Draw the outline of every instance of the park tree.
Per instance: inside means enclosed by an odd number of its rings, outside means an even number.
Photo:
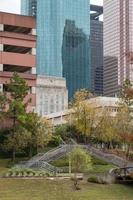
[[[62,139],[61,140],[68,142],[70,142],[71,139],[76,140],[78,142],[80,142],[80,133],[77,132],[77,130],[73,124],[67,123],[65,124],[59,125],[55,127],[55,131],[54,133],[56,137],[56,135],[58,136]],[[68,116],[67,119],[70,123],[70,116]]]
[[[129,79],[126,79],[123,84],[121,88],[119,98],[120,96],[121,103],[127,106],[127,107],[131,107],[129,106],[133,105],[133,90],[132,85]]]
[[[10,82],[7,86],[8,91],[10,92],[9,103],[9,108],[8,112],[10,116],[10,117],[14,119],[14,123],[13,126],[15,127],[17,121],[19,117],[20,116],[25,114],[26,112],[26,107],[28,103],[29,103],[31,99],[27,99],[29,100],[26,102],[24,100],[28,93],[29,89],[29,88],[25,80],[26,79],[21,78],[16,72],[12,75],[14,76],[10,79]]]
[[[92,167],[92,164],[91,157],[86,151],[81,148],[77,146],[78,147],[75,147],[72,151],[69,156],[71,168],[74,173],[74,177],[73,177],[75,189],[79,189],[78,182],[77,173],[85,172],[89,171]]]
[[[31,133],[29,132],[23,127],[19,125],[19,126],[16,127],[15,132],[13,129],[11,132],[11,134],[7,135],[7,137],[3,145],[4,150],[6,151],[10,151],[14,152],[13,154],[12,161],[15,162],[16,156],[16,152],[20,152],[25,148],[27,147],[30,136],[31,138]],[[13,131],[13,134],[12,132]]]
[[[13,124],[11,133],[8,139],[8,142],[10,139],[10,146],[11,144],[11,143],[16,136],[16,132],[18,138],[20,135],[20,139],[22,136],[21,131],[19,131],[17,130],[20,124],[19,121],[20,116],[25,115],[26,113],[26,107],[30,99],[26,102],[24,100],[27,94],[28,94],[29,88],[25,80],[22,78],[15,72],[10,80],[10,81],[6,86],[8,91],[10,95],[9,95],[5,98],[8,98],[8,112],[7,110],[8,117],[12,119],[13,120]],[[12,158],[14,161],[15,157],[16,151],[15,145],[14,148],[12,150]],[[12,141],[11,139],[12,137]]]
[[[113,148],[113,141],[117,142],[119,141],[119,137],[116,130],[117,130],[116,127],[116,120],[114,116],[112,116],[112,113],[105,108],[102,113],[101,118],[101,120],[99,124],[98,130],[96,132],[96,138],[103,143],[106,144],[107,148],[110,149],[108,148]]]
[[[126,150],[126,154],[128,158],[130,147],[131,146],[133,139],[132,141],[133,135],[133,118],[132,114],[133,98],[133,87],[131,81],[128,79],[127,78],[124,82],[120,91],[120,99],[119,106],[120,108],[117,116],[118,120],[118,130],[121,137],[121,139],[125,147],[127,146]]]
[[[87,143],[89,138],[93,137],[94,130],[97,126],[98,116],[97,112],[93,103],[88,103],[87,99],[93,96],[92,94],[85,90],[80,90],[82,91],[77,91],[74,96],[74,99],[72,105],[72,112],[69,119],[69,123],[76,127],[77,131],[79,132],[83,135],[85,143]]]
[[[6,94],[2,92],[0,92],[0,122],[2,122],[2,121],[5,116],[5,111],[8,101]]]
[[[52,138],[52,129],[53,129],[52,125],[46,118],[42,118],[35,113],[27,113],[26,115],[21,117],[20,121],[27,131],[31,133],[31,136],[28,141],[29,153],[29,157],[32,157],[33,154],[33,150],[36,149],[37,154],[39,150],[39,149],[43,149],[48,143]]]
[[[132,116],[129,109],[128,109],[127,105],[123,106],[123,104],[119,109],[119,110],[116,116],[116,121],[117,127],[116,125],[117,131],[116,129],[118,136],[119,134],[120,141],[123,145],[125,148],[125,153],[128,158],[129,154],[129,153],[132,142],[133,136],[133,121]]]
[[[78,106],[80,103],[81,102],[82,102],[88,99],[93,97],[93,94],[87,90],[85,89],[80,89],[82,90],[77,90],[74,95],[74,97],[72,103],[72,108],[73,106],[78,107]]]

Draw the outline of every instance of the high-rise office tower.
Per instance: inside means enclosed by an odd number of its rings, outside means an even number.
[[[133,1],[131,0],[104,0],[104,94],[108,96],[112,96],[116,95],[119,91],[119,89],[122,84],[126,78],[130,79],[132,83],[133,81]]]
[[[86,88],[91,88],[91,79],[90,56],[90,49],[89,44],[90,30],[89,9],[89,5],[88,0],[38,0],[22,0],[22,14],[31,15],[35,15],[36,13],[37,19],[37,73],[42,76],[43,75],[53,77],[65,77],[69,94],[69,98],[71,98],[77,89]]]
[[[98,95],[102,95],[103,93],[103,21],[100,21],[100,17],[103,13],[103,8],[102,6],[92,5],[90,7],[91,14],[90,17],[90,40],[91,58],[91,87],[93,92]]]
[[[21,13],[25,15],[36,16],[37,10],[37,0],[21,0]]]

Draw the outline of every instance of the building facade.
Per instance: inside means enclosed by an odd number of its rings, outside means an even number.
[[[128,78],[133,84],[133,1],[129,0],[104,0],[104,95],[109,96],[114,96],[118,93],[121,86],[125,79]]]
[[[36,108],[37,113],[41,116],[45,116],[50,114],[53,113],[62,112],[67,109],[68,109],[68,92],[66,88],[66,80],[62,78],[55,77],[41,76],[37,76],[37,84],[36,93],[37,97]]]
[[[111,117],[115,117],[118,114],[120,102],[121,102],[119,98],[113,97],[108,97],[101,96],[97,97],[91,98],[87,100],[87,103],[91,105],[92,104],[97,111],[97,113],[101,114],[101,111],[109,113]],[[71,118],[70,115],[72,115],[73,111],[72,109],[67,109],[69,110],[64,110],[63,112],[59,112],[51,114],[50,114],[47,116],[48,118],[53,124],[55,126],[61,125],[67,123],[68,115],[70,119]],[[133,107],[129,108],[132,109],[129,111],[133,112]]]
[[[102,95],[103,93],[103,21],[100,21],[100,17],[103,13],[103,7],[101,6],[91,5],[90,7],[90,11],[93,11],[90,16],[91,17],[90,24],[90,43],[91,61],[91,89],[94,93],[98,95]]]
[[[41,75],[57,77],[62,77],[66,78],[66,84],[68,89],[69,95],[69,99],[73,96],[74,92],[78,89],[85,88],[91,88],[91,78],[90,55],[89,39],[90,35],[90,15],[88,11],[89,9],[89,0],[78,0],[74,1],[70,0],[36,0],[36,10],[34,7],[35,3],[33,6],[34,1],[26,0],[22,0],[22,14],[30,15],[36,13],[37,19],[37,33],[38,37],[37,46],[37,74]]]
[[[13,72],[17,72],[21,77],[25,79],[29,87],[29,93],[26,98],[27,99],[31,99],[31,103],[28,106],[27,111],[32,111],[35,109],[36,103],[36,93],[35,89],[36,85],[36,34],[35,36],[36,30],[36,26],[35,19],[32,17],[23,16],[12,14],[1,12],[0,13],[0,92],[6,91],[6,85],[10,80],[13,74]]]
[[[22,0],[21,3],[21,13],[25,15],[36,16],[37,12],[37,0],[27,0],[29,1],[25,0]]]

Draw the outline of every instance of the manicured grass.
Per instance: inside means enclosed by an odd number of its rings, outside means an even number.
[[[131,186],[117,185],[103,185],[93,184],[85,182],[81,182],[80,184],[81,190],[79,191],[75,191],[73,187],[73,182],[69,180],[55,180],[57,181],[51,180],[21,180],[1,179],[0,182],[0,200],[133,200],[133,189]]]
[[[9,170],[8,165],[9,159],[0,159],[0,176],[5,173]]]
[[[90,172],[94,174],[96,174],[108,172],[111,170],[109,169],[115,168],[115,166],[110,164],[106,164],[108,165],[94,165],[92,166],[92,170]]]
[[[106,163],[106,162],[99,159],[93,156],[92,159],[92,168],[90,172],[91,174],[94,173],[92,174],[97,174],[102,173],[109,172],[109,170],[115,167],[114,165]],[[66,156],[64,157],[59,159],[52,162],[50,163],[53,165],[57,167],[63,167],[67,166],[68,167],[69,165],[68,156]]]

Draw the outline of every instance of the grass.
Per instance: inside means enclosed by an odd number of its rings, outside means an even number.
[[[105,173],[105,172],[109,172],[109,170],[115,167],[114,165],[110,164],[108,164],[108,163],[97,158],[93,156],[92,157],[92,168],[90,172],[94,174]],[[66,156],[64,157],[59,159],[52,162],[50,163],[53,165],[57,167],[64,167],[69,166],[68,156]]]
[[[1,175],[7,172],[9,169],[8,167],[9,159],[0,159],[0,175]]]
[[[54,181],[48,180],[25,180],[1,179],[0,182],[0,200],[94,200],[92,199],[99,200],[133,200],[133,191],[132,187],[128,186],[120,185],[103,185],[93,184],[85,182],[81,182],[80,184],[81,190],[76,192],[73,188],[73,182],[69,180],[58,180]]]
[[[75,191],[73,187],[73,182],[70,180],[61,180],[31,179],[0,179],[0,200],[91,200],[95,199],[96,200],[133,200],[133,190],[131,186],[121,185],[102,185],[89,183],[85,181],[80,182],[81,191]],[[98,160],[94,158],[93,164],[94,163],[96,164],[94,164],[92,172],[97,173],[104,172],[112,166],[107,164],[108,163],[102,163]],[[7,168],[9,161],[8,159],[1,159],[0,162],[0,174],[1,174],[5,172],[10,168]],[[56,161],[57,163],[55,164],[63,165],[63,162],[66,163],[66,158],[62,158],[64,159],[60,159],[60,162]]]

